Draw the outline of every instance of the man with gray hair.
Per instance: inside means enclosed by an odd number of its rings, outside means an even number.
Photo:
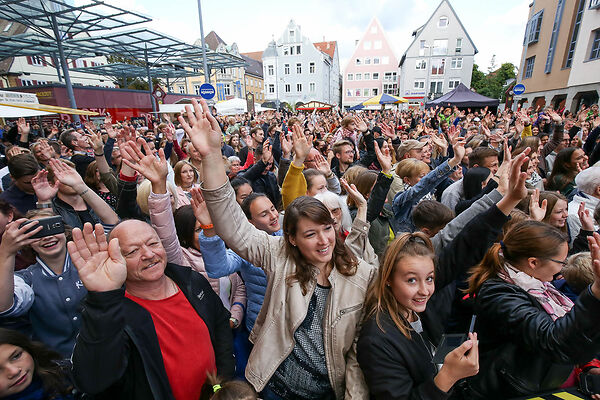
[[[575,181],[578,191],[568,206],[568,216],[567,221],[570,232],[570,236],[574,239],[578,235],[581,228],[581,223],[578,214],[578,210],[581,203],[585,203],[585,208],[593,215],[595,209],[600,202],[600,167],[591,167],[582,171],[576,176]],[[600,229],[596,223],[595,230]]]

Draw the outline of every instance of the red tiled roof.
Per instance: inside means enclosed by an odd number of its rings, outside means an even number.
[[[262,62],[262,57],[263,51],[255,51],[257,52],[252,52],[242,53],[240,54],[246,56],[255,60],[258,61]]]
[[[319,50],[324,53],[328,55],[333,59],[337,42],[335,41],[327,41],[323,42],[317,42],[312,44]]]

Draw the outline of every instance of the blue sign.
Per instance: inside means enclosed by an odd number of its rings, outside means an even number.
[[[524,84],[518,84],[513,87],[513,93],[516,95],[520,95],[524,93],[526,88]]]
[[[208,100],[208,99],[212,99],[215,95],[216,92],[214,86],[209,83],[205,83],[201,85],[200,89],[200,93],[201,97]]]

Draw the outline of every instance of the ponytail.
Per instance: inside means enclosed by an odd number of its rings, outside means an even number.
[[[472,294],[477,293],[482,284],[489,279],[498,276],[503,268],[504,262],[504,257],[500,255],[501,246],[499,243],[495,243],[488,251],[480,263],[472,269],[470,277],[468,279],[468,286],[467,293]]]

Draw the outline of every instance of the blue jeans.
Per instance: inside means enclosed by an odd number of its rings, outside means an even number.
[[[264,400],[284,400],[284,399],[276,394],[266,386],[262,392],[260,393],[259,397]]]

